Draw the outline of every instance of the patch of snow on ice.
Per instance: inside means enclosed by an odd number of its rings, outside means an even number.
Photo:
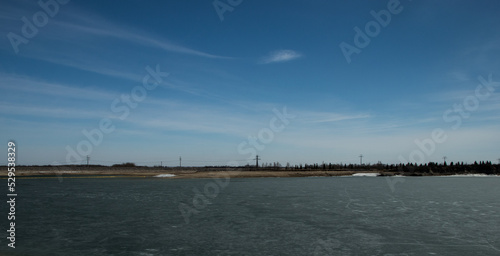
[[[153,177],[156,177],[161,178],[170,177],[174,177],[177,175],[171,174],[160,174]]]
[[[363,177],[375,177],[381,175],[378,173],[355,173],[353,174],[352,175],[352,176]]]

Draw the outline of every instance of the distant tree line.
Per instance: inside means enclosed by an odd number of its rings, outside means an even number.
[[[127,162],[128,163],[116,164],[112,165],[112,167],[136,167],[136,164],[135,163]]]
[[[376,171],[412,174],[443,174],[466,173],[479,174],[477,173],[488,174],[495,174],[500,175],[500,164],[494,164],[490,161],[473,162],[475,163],[453,162],[448,163],[446,162],[441,163],[431,162],[423,164],[412,163],[388,164],[384,164],[380,162],[376,164],[338,164],[328,163],[300,164],[292,165],[288,163],[284,166],[278,162],[268,163],[264,163],[258,168],[265,170],[284,170],[307,171],[317,170],[334,171],[362,170],[369,171]],[[256,169],[254,165],[250,165],[248,164],[242,168],[249,169]],[[211,166],[212,169],[217,166]]]

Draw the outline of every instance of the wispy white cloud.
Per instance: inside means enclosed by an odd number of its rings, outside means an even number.
[[[20,51],[19,55],[27,58],[40,60],[64,66],[117,78],[137,81],[143,77],[135,74],[134,70],[126,69],[131,66],[141,61],[137,56],[144,56],[146,51],[152,56],[158,56],[167,52],[213,59],[233,59],[230,57],[222,56],[195,49],[188,46],[173,42],[165,37],[149,34],[141,30],[117,24],[93,13],[84,13],[80,10],[66,8],[66,12],[61,12],[57,19],[51,20],[50,25],[44,28],[44,32],[37,35],[37,44],[30,45],[29,50]],[[122,43],[135,45],[142,50],[126,53],[132,55],[119,63],[108,60],[111,52],[103,46],[112,41],[118,41]],[[47,47],[47,43],[53,44],[53,41],[57,41],[61,47],[57,48]],[[0,26],[0,30],[10,31],[17,27]],[[10,51],[11,46],[4,44],[0,48],[5,47]]]
[[[69,119],[86,119],[97,118],[102,117],[107,114],[105,111],[87,110],[74,108],[64,107],[47,107],[36,105],[29,106],[17,104],[18,105],[10,104],[6,104],[0,103],[0,113],[7,114],[11,114],[28,116],[47,117]]]
[[[106,20],[94,15],[90,19],[89,16],[78,13],[74,13],[73,18],[79,20],[79,23],[85,25],[78,25],[72,22],[62,21],[54,22],[57,26],[71,32],[86,35],[86,37],[91,36],[109,37],[142,45],[148,47],[153,47],[172,52],[198,56],[209,58],[224,58],[229,59],[229,57],[221,56],[204,52],[171,42],[170,40],[149,35],[145,35],[144,31],[135,31],[130,28],[124,28],[116,25]]]
[[[477,98],[476,94],[476,90],[479,83],[469,86],[469,88],[465,89],[461,89],[449,90],[439,93],[428,94],[427,99],[432,100],[430,101],[450,104],[455,103],[459,104],[469,97],[475,97]],[[497,90],[490,92],[484,87],[480,87],[480,93],[483,94],[491,93],[487,97],[479,99],[478,100],[482,105],[486,103],[493,102],[498,102],[497,100],[499,97],[499,90]]]
[[[272,52],[267,56],[263,58],[263,63],[266,64],[272,63],[285,62],[293,60],[302,57],[302,54],[292,50],[277,50],[279,51],[274,51]]]
[[[268,126],[268,121],[260,122],[262,121],[251,114],[244,114],[233,111],[229,111],[220,107],[206,105],[188,104],[180,102],[165,103],[154,101],[142,106],[140,110],[135,110],[134,114],[127,118],[126,122],[142,129],[168,131],[186,131],[204,134],[217,134],[234,136],[238,136],[244,138],[252,133],[256,133],[260,129]],[[221,123],[226,124],[221,127]]]
[[[348,120],[358,119],[362,119],[372,117],[368,114],[345,114],[337,113],[321,112],[317,112],[303,111],[296,114],[301,118],[299,120],[306,123],[326,123],[343,121]]]
[[[2,83],[2,90],[9,91],[17,91],[28,94],[37,95],[43,95],[56,96],[69,99],[104,100],[112,100],[118,94],[108,91],[94,89],[90,90],[87,88],[82,88],[39,80],[38,79],[25,77],[8,74],[0,74],[0,80]]]
[[[76,58],[72,59],[60,58],[53,56],[49,57],[45,56],[30,56],[30,58],[37,59],[56,64],[77,69],[107,76],[120,79],[132,81],[140,81],[145,76],[140,74],[141,70],[134,72],[130,72],[124,71],[123,66],[121,70],[117,67],[108,67],[112,65],[117,66],[116,64],[101,63],[97,63],[90,59]]]

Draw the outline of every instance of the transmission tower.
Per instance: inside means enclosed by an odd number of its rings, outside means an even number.
[[[90,156],[87,155],[86,159],[87,161],[87,168],[89,166],[89,162]]]
[[[362,154],[358,157],[360,157],[360,165],[362,165],[362,161],[363,155]]]
[[[256,157],[254,160],[256,160],[256,168],[260,167],[259,166],[258,161],[259,161],[259,157],[257,154]]]
[[[182,159],[183,158],[179,157],[179,166],[182,167]]]

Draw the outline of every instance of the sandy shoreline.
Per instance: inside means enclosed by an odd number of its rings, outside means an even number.
[[[207,170],[200,168],[191,169],[187,168],[182,170],[174,169],[137,168],[127,169],[98,168],[87,170],[67,168],[56,168],[51,167],[43,168],[24,168],[20,167],[16,169],[16,178],[31,177],[65,177],[92,176],[125,177],[146,177],[165,176],[157,178],[172,179],[207,178],[247,178],[270,177],[305,177],[344,176],[350,176],[356,173],[371,173],[375,174],[382,173],[381,171],[363,170],[263,170],[231,168],[228,170],[224,168],[218,169],[211,169]],[[3,169],[0,173],[0,177],[7,178],[7,172]],[[382,172],[386,175],[392,175],[395,173]]]

